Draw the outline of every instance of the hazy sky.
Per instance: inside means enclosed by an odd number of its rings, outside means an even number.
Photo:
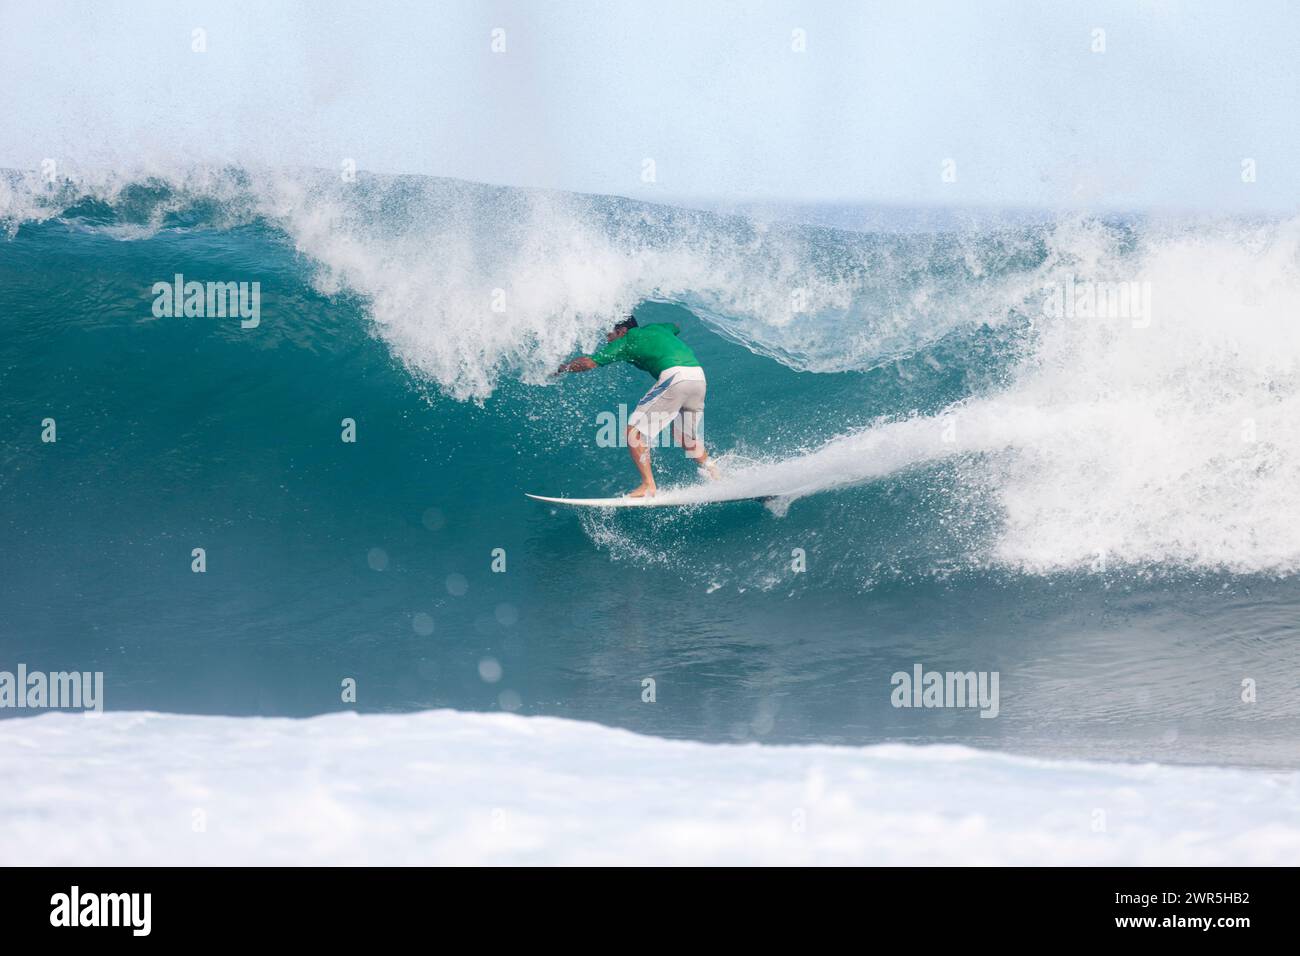
[[[1298,205],[1300,176],[1300,4],[1277,2],[975,2],[720,2],[716,0],[560,0],[556,2],[278,2],[270,0],[88,2],[0,0],[0,166],[36,167],[45,158],[101,165],[189,160],[335,166],[350,157],[363,169],[448,175],[481,181],[673,199],[844,200],[908,203],[1237,207]],[[1254,160],[1257,182],[1241,181],[1246,159]],[[192,50],[197,28],[206,31],[206,53]],[[495,29],[504,30],[504,53],[491,50]],[[655,182],[644,182],[646,160],[654,160]],[[794,50],[796,29],[806,37],[806,50]]]

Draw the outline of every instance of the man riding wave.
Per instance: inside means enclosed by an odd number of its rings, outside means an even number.
[[[680,329],[675,323],[659,323],[639,326],[634,315],[617,323],[607,337],[607,344],[590,356],[579,356],[560,367],[559,372],[582,372],[623,360],[650,374],[657,381],[638,403],[628,421],[627,440],[630,453],[641,478],[641,485],[629,493],[627,497],[652,497],[657,492],[651,466],[649,445],[662,430],[673,422],[686,455],[695,460],[704,476],[717,479],[716,466],[711,462],[702,441],[702,422],[707,384],[704,372],[692,349],[679,338]]]

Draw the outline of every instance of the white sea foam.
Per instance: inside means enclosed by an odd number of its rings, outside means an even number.
[[[1044,761],[954,747],[715,745],[665,740],[563,719],[434,711],[407,715],[335,715],[303,720],[112,713],[96,718],[56,714],[0,722],[0,768],[9,784],[0,791],[0,863],[65,865],[382,864],[1055,864],[1290,865],[1300,851],[1300,775],[1237,770]]]
[[[1043,425],[1030,443],[1013,443],[992,464],[1006,520],[997,558],[1030,571],[1096,560],[1125,563],[1157,563],[1248,572],[1294,572],[1300,565],[1300,338],[1295,312],[1300,300],[1300,221],[1255,231],[1186,234],[1152,242],[1131,275],[1152,287],[1154,320],[1144,329],[1131,322],[1081,318],[1046,322],[1031,356],[1002,400],[1033,410]]]
[[[1046,286],[1082,268],[1089,276],[1148,284],[1153,298],[1151,320],[1081,316],[1039,317],[1025,357],[1002,392],[966,400],[937,416],[890,422],[845,435],[808,454],[739,470],[720,488],[684,493],[702,498],[720,493],[802,496],[867,481],[926,463],[958,458],[971,485],[993,495],[1004,525],[991,552],[967,556],[1032,572],[1156,565],[1248,573],[1293,573],[1300,568],[1300,326],[1293,317],[1300,300],[1300,220],[1279,225],[1206,233],[1188,231],[1150,240],[1142,253],[1118,258],[1092,230],[1061,230],[1053,258],[1037,274]]]

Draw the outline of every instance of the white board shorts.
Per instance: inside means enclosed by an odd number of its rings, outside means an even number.
[[[664,369],[653,387],[642,397],[628,420],[629,425],[636,428],[648,441],[652,441],[669,424],[676,422],[683,445],[693,445],[702,435],[702,422],[707,384],[702,368],[696,367],[675,366]]]

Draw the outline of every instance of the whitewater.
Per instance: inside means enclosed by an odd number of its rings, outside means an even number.
[[[88,717],[57,715],[0,723],[0,770],[23,785],[0,793],[0,861],[47,865],[483,865],[1036,865],[1290,865],[1300,850],[1300,775],[1033,760],[952,747],[763,747],[670,742],[574,721],[435,711],[398,717],[335,715],[304,720],[207,718],[129,712]]]

